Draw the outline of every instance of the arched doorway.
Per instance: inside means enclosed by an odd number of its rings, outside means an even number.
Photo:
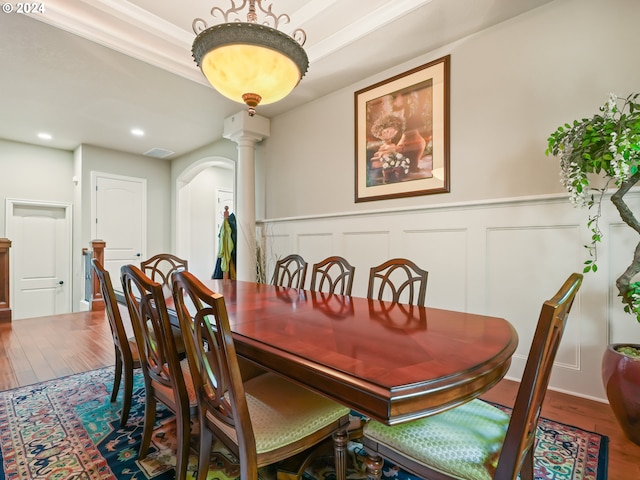
[[[189,259],[189,270],[199,278],[208,278],[212,275],[217,255],[217,237],[219,229],[219,222],[224,211],[224,203],[231,203],[229,211],[233,211],[235,192],[235,161],[222,157],[206,157],[190,165],[176,179],[176,255]]]

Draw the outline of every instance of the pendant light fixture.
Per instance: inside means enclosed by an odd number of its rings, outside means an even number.
[[[235,1],[231,0],[231,8],[225,11],[218,7],[211,8],[211,17],[221,16],[225,22],[209,27],[204,19],[196,18],[193,22],[193,29],[196,34],[192,49],[193,58],[213,87],[224,96],[240,103],[246,103],[249,107],[249,115],[254,116],[256,106],[277,102],[287,96],[297,85],[308,69],[308,58],[303,48],[306,37],[304,30],[296,29],[292,37],[278,30],[279,23],[289,23],[290,19],[286,14],[276,15],[272,13],[272,5],[264,8],[261,0],[243,0],[241,5],[236,7]],[[246,22],[241,21],[240,12],[248,6]],[[259,24],[256,6],[264,17]]]

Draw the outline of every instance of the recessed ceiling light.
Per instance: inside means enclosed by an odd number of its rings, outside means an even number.
[[[50,140],[52,139],[52,135],[48,133],[44,132],[41,132],[37,134],[38,138],[42,139],[43,140]]]
[[[136,128],[132,128],[131,130],[131,134],[135,136],[144,136],[144,132],[142,129]]]

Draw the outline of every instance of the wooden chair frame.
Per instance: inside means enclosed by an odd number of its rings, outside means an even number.
[[[257,479],[259,467],[283,460],[314,446],[348,424],[347,413],[338,421],[325,426],[305,438],[273,450],[257,453],[256,440],[245,392],[245,385],[234,344],[223,296],[212,292],[194,276],[185,270],[174,274],[172,291],[176,310],[185,339],[188,357],[199,402],[200,437],[198,479],[203,480],[207,477],[212,441],[215,436],[240,460],[240,479]],[[347,436],[335,435],[336,470],[345,472]],[[267,372],[261,378],[276,375]]]
[[[188,270],[188,261],[171,254],[165,253],[157,254],[146,260],[141,262],[140,268],[143,273],[153,281],[165,285],[170,286],[172,273],[180,269]]]
[[[310,289],[314,291],[323,291],[327,293],[335,293],[348,296],[351,295],[354,278],[355,267],[349,264],[347,260],[339,256],[330,256],[322,261],[313,265],[312,269],[311,284]],[[322,289],[326,287],[326,291]]]
[[[120,426],[125,428],[129,416],[132,399],[134,370],[141,367],[136,347],[134,356],[132,351],[113,288],[112,282],[109,273],[96,258],[92,258],[91,263],[99,283],[113,339],[115,352],[115,374],[111,397],[111,403],[116,401],[122,377],[124,373],[123,405],[120,418]]]
[[[533,452],[536,431],[542,404],[546,393],[553,364],[572,305],[583,278],[582,274],[574,273],[564,283],[557,293],[543,304],[523,375],[496,468],[492,478],[498,480],[515,480],[519,473],[522,480],[534,480],[533,463]],[[452,480],[451,476],[405,457],[397,448],[392,449],[379,444],[368,437],[365,426],[363,441],[367,454],[367,471],[369,479],[380,479],[381,475],[382,457],[420,477],[432,480]]]
[[[271,283],[273,285],[290,288],[303,289],[305,284],[307,268],[307,262],[299,255],[295,254],[291,254],[277,261],[275,265]]]
[[[161,402],[175,414],[177,426],[176,430],[177,442],[176,469],[176,479],[185,480],[188,463],[190,427],[190,416],[195,410],[190,403],[183,369],[180,362],[179,355],[164,298],[162,284],[153,281],[134,265],[124,265],[121,270],[122,284],[138,347],[145,383],[145,415],[142,438],[139,453],[139,460],[146,458],[148,451],[155,421],[157,400]]]
[[[408,303],[423,306],[425,305],[426,291],[428,276],[428,272],[420,268],[413,262],[407,259],[399,258],[395,258],[387,261],[382,264],[375,267],[371,267],[369,279],[367,298],[373,299],[382,300],[387,291],[391,291],[391,296],[390,300],[394,302],[400,302],[403,294],[407,291],[409,296]],[[399,285],[395,285],[391,275],[396,275],[401,271],[406,275],[406,279]],[[375,287],[379,281],[379,287]]]

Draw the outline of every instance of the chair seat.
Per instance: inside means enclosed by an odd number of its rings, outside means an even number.
[[[188,397],[190,409],[197,407],[197,398],[187,358],[180,361],[180,365]],[[158,395],[162,400],[164,402],[174,403],[172,399],[174,396],[172,388],[161,384],[159,382],[152,380],[152,384]]]
[[[442,413],[400,425],[388,426],[372,420],[364,426],[364,436],[396,452],[400,452],[403,457],[446,474],[454,478],[473,480],[492,480],[511,416],[501,410],[481,400],[474,400],[460,406]]]
[[[349,413],[349,409],[271,373],[265,373],[244,383],[249,413],[255,436],[257,453],[262,454],[273,451],[296,442],[333,423]],[[221,422],[212,415],[208,413],[209,420],[215,424],[237,443],[237,436],[234,428]]]

